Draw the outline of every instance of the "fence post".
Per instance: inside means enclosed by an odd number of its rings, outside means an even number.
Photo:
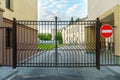
[[[15,69],[17,65],[17,43],[16,39],[17,41],[16,36],[17,36],[16,29],[16,20],[17,19],[13,18],[13,29],[12,42],[13,52],[12,56],[13,54],[13,69]]]
[[[100,67],[100,22],[99,18],[97,18],[96,25],[96,67],[99,71]]]
[[[57,17],[55,17],[55,35],[56,33],[55,40],[55,63],[56,65],[55,66],[57,67]]]

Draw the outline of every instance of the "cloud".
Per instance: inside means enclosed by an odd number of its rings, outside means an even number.
[[[86,7],[87,9],[87,3],[86,5],[87,0],[39,0],[39,9],[38,7],[39,11],[38,15],[40,20],[54,20],[55,15],[56,16],[60,17],[58,18],[62,20],[66,20],[70,19],[71,16],[78,18],[78,17],[82,18],[87,16],[87,12]]]
[[[62,1],[65,3],[67,3],[71,1],[65,0]]]
[[[71,1],[72,0],[61,0],[59,1],[67,3]]]
[[[57,0],[48,0],[49,2],[53,2]]]
[[[45,6],[49,4],[48,3],[50,2],[46,1],[42,4]]]
[[[45,1],[41,0],[40,2],[42,2],[40,4],[43,5],[44,9],[48,9],[54,7],[58,8],[62,8],[69,2],[71,1],[69,0],[43,0]],[[43,3],[44,4],[42,4],[42,3]]]
[[[87,16],[87,3],[86,5],[85,0],[82,0],[84,1],[80,3],[80,2],[75,4],[68,8],[66,14],[69,16],[75,17],[78,18],[78,17],[83,18]]]
[[[72,6],[73,7],[68,8],[67,13],[72,13],[76,11],[77,8],[78,10],[79,4],[76,4]]]
[[[42,8],[47,9],[52,8],[54,6],[52,5],[47,5],[49,6],[45,6]]]
[[[42,11],[42,13],[39,13],[39,15],[38,19],[41,20],[52,20],[54,15],[54,13],[46,10],[44,9],[40,11]]]
[[[58,8],[61,8],[65,5],[60,4],[57,5]]]
[[[52,5],[56,5],[60,2],[57,1],[55,1],[50,4]]]
[[[69,16],[73,16],[71,17],[80,16],[80,6],[78,2],[76,5],[75,3],[72,7],[68,8],[67,12],[65,13]]]

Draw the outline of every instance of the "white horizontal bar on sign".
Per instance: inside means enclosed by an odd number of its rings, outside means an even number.
[[[102,30],[102,33],[112,33],[112,30]]]

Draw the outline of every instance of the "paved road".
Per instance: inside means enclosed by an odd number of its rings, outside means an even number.
[[[23,68],[18,68],[20,72],[12,79],[10,80],[120,80],[115,74],[111,72],[107,69],[103,67],[102,66],[101,70],[97,70],[94,68],[27,68],[21,67]]]
[[[91,63],[87,65],[90,66],[95,66],[96,60],[96,58],[95,49],[88,49],[88,50],[80,48],[81,47],[75,46],[64,46],[60,48],[58,48],[57,59],[56,61],[56,58],[55,49],[52,50],[42,51],[37,52],[36,55],[30,57],[30,59],[27,59],[26,62],[22,62],[25,63],[20,66],[55,66],[55,63],[57,60],[58,66],[70,66],[68,65],[73,66],[86,66],[86,62],[87,63]],[[112,56],[107,54],[105,55],[106,54],[102,55],[101,56],[101,63],[108,64],[106,63],[113,64],[114,64],[114,61],[115,59],[113,54]],[[64,64],[65,63],[70,63],[68,64]],[[62,63],[62,64],[58,64],[60,63]],[[81,64],[84,63],[85,63],[85,64]]]
[[[120,80],[117,76],[106,68],[104,67],[101,68],[101,70],[96,70],[96,68],[95,67],[89,68],[91,67],[84,68],[78,67],[80,68],[50,68],[32,67],[33,68],[29,67],[21,67],[23,68],[18,68],[19,72],[20,71],[13,79],[10,80]],[[95,54],[95,50],[87,50],[81,49],[76,47],[76,48],[73,46],[70,47],[67,46],[65,47],[58,48],[58,58],[57,62],[59,63],[95,63],[95,58],[96,60]],[[44,51],[38,52],[36,56],[32,56],[31,59],[26,61],[27,64],[23,64],[22,66],[50,66],[54,66],[54,64],[42,64],[45,63],[55,63],[55,51],[54,49],[49,51]],[[75,65],[69,65],[72,66],[81,66],[83,65],[73,64]],[[31,63],[39,63],[37,64],[29,64]],[[84,64],[83,66],[85,65],[87,64]],[[65,67],[65,64],[64,65]]]
[[[36,55],[32,56],[29,58],[24,61],[26,62],[22,62],[27,64],[24,64],[20,65],[23,66],[32,66],[30,65],[39,66],[48,66],[50,65],[46,63],[50,63],[52,66],[56,66],[55,65],[56,60],[57,62],[58,63],[60,67],[61,65],[65,66],[63,65],[67,66],[64,64],[63,63],[74,63],[72,64],[71,65],[75,64],[73,65],[76,66],[84,66],[84,64],[79,64],[82,63],[94,63],[96,62],[95,58],[96,60],[95,54],[96,56],[95,51],[96,50],[87,50],[83,49],[78,46],[64,46],[60,48],[58,48],[57,53],[58,51],[57,56],[57,60],[56,58],[55,49],[52,50],[42,51],[37,52]],[[22,54],[22,55],[26,56],[23,54]],[[95,64],[92,65],[95,66]],[[29,64],[32,63],[34,64]],[[61,63],[63,64],[59,64],[60,63]]]

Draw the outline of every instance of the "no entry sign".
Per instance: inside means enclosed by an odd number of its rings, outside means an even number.
[[[111,26],[112,25],[107,24],[103,25],[100,29],[100,33],[103,38],[108,38],[112,36],[113,32],[113,27]]]

